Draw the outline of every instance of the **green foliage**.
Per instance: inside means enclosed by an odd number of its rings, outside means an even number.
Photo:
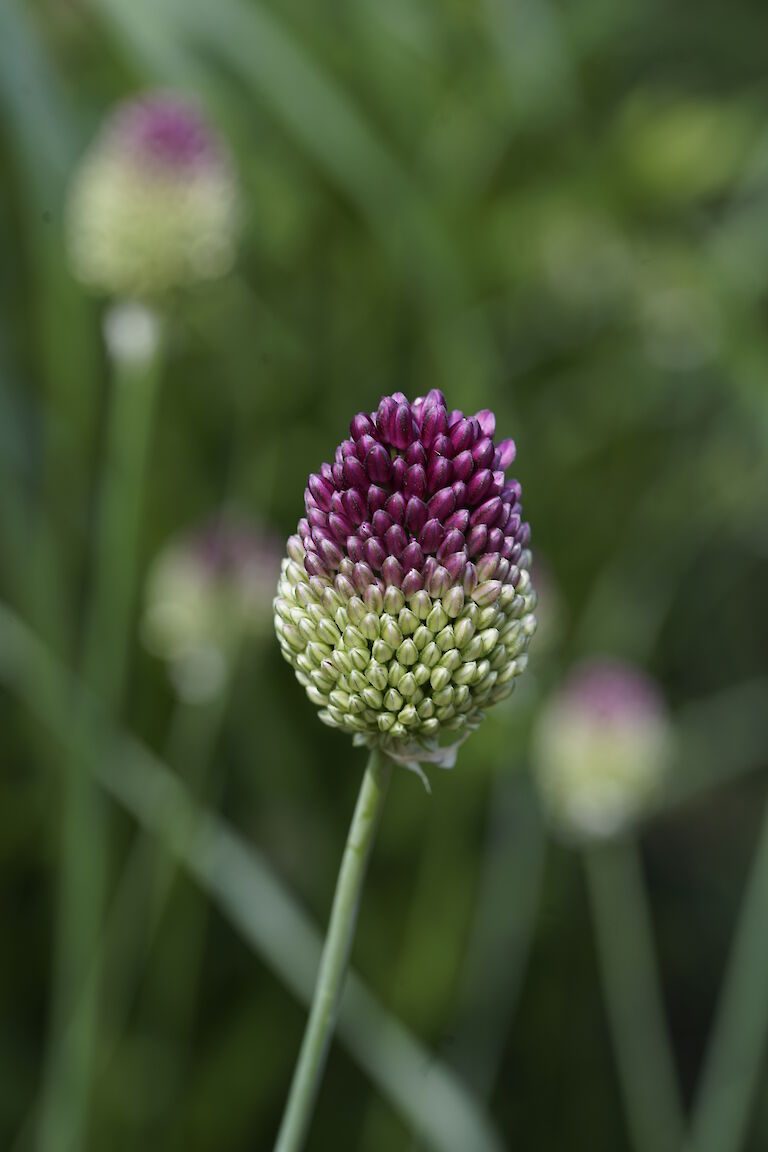
[[[510,1148],[630,1149],[581,874],[574,852],[556,847],[543,865],[543,831],[528,822],[515,857],[515,809],[499,805],[499,778],[526,770],[528,729],[542,699],[572,660],[601,653],[637,660],[658,679],[679,722],[678,760],[667,798],[642,831],[642,849],[675,1057],[686,1099],[692,1098],[765,797],[768,518],[768,156],[763,55],[768,17],[759,5],[536,2],[220,0],[2,0],[0,21],[0,594],[74,671],[88,602],[109,373],[100,334],[102,302],[85,297],[65,265],[63,210],[68,181],[95,128],[117,99],[147,87],[176,87],[200,98],[230,145],[243,191],[243,241],[235,275],[173,300],[138,560],[142,580],[167,539],[228,503],[286,538],[297,526],[307,474],[331,456],[352,415],[397,388],[412,396],[438,386],[462,409],[494,408],[500,433],[516,438],[521,482],[550,633],[533,638],[529,679],[465,744],[453,773],[432,772],[433,798],[406,772],[396,776],[373,860],[354,959],[365,980],[433,1052],[471,1077],[476,1052],[492,1120]],[[104,1037],[92,1094],[89,1148],[231,1152],[271,1148],[304,1018],[290,974],[254,958],[209,879],[199,877],[195,889],[174,888],[160,934],[146,947],[124,1023],[111,1052]],[[324,728],[270,638],[245,647],[208,772],[223,828],[256,846],[318,924],[324,921],[364,757],[344,735]],[[0,807],[0,1147],[27,1150],[46,1048],[63,774],[62,748],[4,690],[0,699],[3,798]],[[309,1148],[407,1149],[411,1122],[358,1058],[334,1048]],[[167,757],[176,704],[164,669],[140,646],[136,600],[122,725]],[[213,911],[188,941],[199,969],[188,1028],[169,1035],[160,1005],[170,957],[184,957],[187,900],[210,900]],[[532,924],[527,942],[501,931],[511,954],[507,985],[492,934],[473,917],[493,891],[495,916]],[[135,820],[114,811],[107,890],[113,896],[137,833]],[[500,842],[509,868],[529,868],[540,897],[534,914],[516,875],[506,891],[492,865]],[[470,1006],[496,1004],[493,1072]],[[744,1152],[766,1146],[768,1114],[749,1113]],[[478,939],[489,952],[489,984],[479,989]],[[762,1012],[760,991],[739,1013]]]

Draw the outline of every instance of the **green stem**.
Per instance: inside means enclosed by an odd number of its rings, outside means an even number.
[[[98,956],[107,858],[106,809],[89,771],[89,751],[96,738],[85,697],[81,690],[72,702],[73,739],[67,753],[57,914],[58,922],[54,961],[51,1035],[46,1065],[39,1143],[40,1152],[54,1152],[63,1147],[84,1147],[98,1020],[98,979],[88,979],[94,955]],[[103,473],[96,526],[92,584],[83,642],[83,682],[98,693],[109,716],[116,716],[123,695],[134,590],[142,499],[153,417],[159,359],[156,352],[144,359],[115,360],[107,425]],[[82,987],[88,990],[74,1030],[70,1024]]]
[[[758,1084],[768,1029],[768,865],[768,807],[764,817],[715,1016],[711,1038],[694,1104],[688,1148],[693,1152],[736,1152],[744,1146],[748,1123]]]
[[[311,1009],[274,1152],[299,1152],[305,1142],[336,1019],[353,939],[368,860],[391,774],[392,762],[382,753],[374,749],[369,758],[350,828],[340,870]]]
[[[585,850],[584,859],[593,916],[598,957],[631,1139],[635,1152],[680,1152],[684,1131],[684,1116],[666,1024],[646,892],[638,852],[632,841],[619,841]]]

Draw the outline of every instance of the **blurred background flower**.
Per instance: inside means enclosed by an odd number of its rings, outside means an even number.
[[[264,638],[271,632],[272,606],[279,571],[281,554],[277,541],[244,518],[225,510],[204,525],[170,541],[153,561],[147,577],[141,635],[149,651],[167,663],[175,689],[181,699],[191,703],[212,699],[223,690],[235,657],[244,641]]]
[[[671,757],[672,730],[657,686],[637,668],[604,659],[573,669],[559,692],[547,703],[538,717],[533,749],[535,777],[543,805],[554,826],[566,834],[577,838],[608,837],[624,829],[642,813],[658,791]]]
[[[218,276],[229,270],[234,260],[237,217],[237,195],[230,159],[223,145],[196,106],[178,95],[163,93],[138,97],[121,105],[111,113],[79,167],[73,183],[69,212],[69,243],[75,274],[87,285],[117,296],[150,296]]]

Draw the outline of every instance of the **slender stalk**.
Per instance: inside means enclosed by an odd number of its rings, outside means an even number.
[[[335,1024],[354,934],[368,859],[391,776],[392,762],[382,753],[374,749],[369,758],[350,828],[340,870],[311,1009],[274,1152],[298,1152],[304,1145]]]
[[[598,956],[618,1071],[634,1152],[678,1152],[683,1144],[684,1116],[665,1019],[648,905],[641,865],[635,845],[627,840],[585,849],[584,860],[592,908]]]
[[[98,955],[107,857],[106,813],[103,800],[91,777],[88,760],[90,747],[96,739],[84,693],[78,690],[72,702],[73,741],[68,747],[62,820],[62,852],[59,882],[50,1041],[47,1057],[38,1145],[41,1152],[56,1152],[63,1147],[84,1147],[98,1019],[98,979],[88,979],[94,955]],[[112,354],[113,380],[107,422],[104,461],[96,525],[92,583],[83,641],[83,682],[97,691],[109,716],[117,713],[123,695],[135,578],[143,489],[153,418],[158,364],[156,333],[144,356],[124,355],[107,341]],[[70,1024],[82,987],[88,989],[74,1029]]]
[[[691,1152],[736,1152],[744,1146],[750,1114],[761,1074],[768,1030],[768,847],[768,811],[767,807],[731,949],[699,1087],[696,1094],[687,1149]]]

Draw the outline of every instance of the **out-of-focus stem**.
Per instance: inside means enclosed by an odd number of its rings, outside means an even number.
[[[755,853],[728,962],[700,1084],[695,1099],[689,1140],[685,1147],[689,1152],[736,1152],[743,1147],[760,1074],[768,1030],[768,811],[767,807]]]
[[[100,793],[92,780],[88,763],[91,744],[97,739],[82,692],[76,692],[71,706],[73,737],[66,754],[50,1037],[38,1141],[39,1152],[56,1152],[63,1147],[84,1148],[98,1018],[98,979],[89,979],[93,957],[98,954],[107,856],[106,813]],[[157,321],[149,312],[144,315],[143,343],[130,347],[113,341],[115,317],[121,318],[116,309],[108,316],[107,341],[113,372],[95,529],[92,578],[83,638],[83,681],[99,695],[109,716],[118,713],[125,679],[144,483],[152,426],[159,366]],[[83,986],[89,989],[74,1029],[70,1023]]]
[[[678,1152],[683,1144],[684,1116],[664,1012],[647,898],[638,851],[632,841],[624,840],[585,849],[584,860],[592,909],[598,958],[620,1082],[634,1152]]]
[[[381,752],[373,750],[369,758],[350,828],[340,870],[311,1010],[274,1152],[300,1152],[306,1139],[335,1024],[354,934],[368,861],[392,771],[392,762]]]
[[[489,808],[489,824],[470,940],[464,965],[459,1017],[454,1030],[454,1062],[480,1100],[487,1100],[492,1093],[530,953],[539,902],[546,844],[539,808],[526,777],[503,772],[494,780]]]

